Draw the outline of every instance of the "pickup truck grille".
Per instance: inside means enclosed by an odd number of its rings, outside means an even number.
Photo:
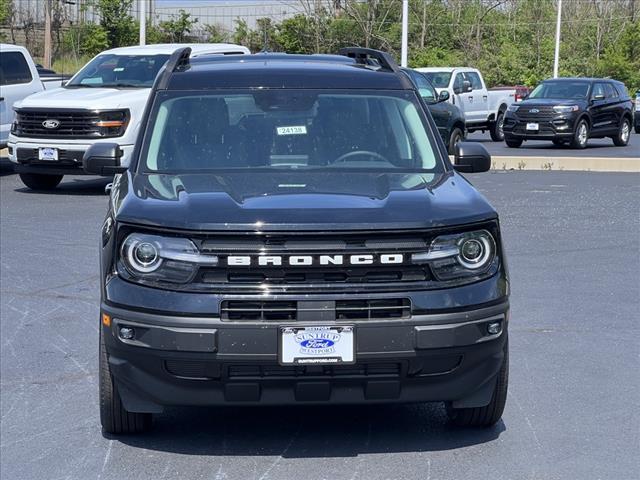
[[[17,109],[15,124],[12,131],[15,136],[22,137],[45,138],[105,138],[121,136],[125,131],[128,120],[128,112],[124,110],[94,111],[88,110],[51,109]],[[49,128],[44,126],[49,124]]]

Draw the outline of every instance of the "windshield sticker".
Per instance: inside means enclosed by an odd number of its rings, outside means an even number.
[[[277,127],[277,135],[296,135],[307,134],[307,131],[306,126],[288,126],[286,127]]]

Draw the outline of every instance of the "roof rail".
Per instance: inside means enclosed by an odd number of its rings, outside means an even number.
[[[357,47],[347,47],[339,50],[337,54],[351,58],[352,58],[359,64],[367,66],[377,66],[381,69],[391,71],[396,73],[400,71],[399,67],[391,55],[385,52],[373,49]]]
[[[154,89],[166,89],[170,78],[174,72],[185,70],[189,65],[189,58],[192,51],[190,47],[184,47],[176,50],[172,53],[158,77],[154,86]]]

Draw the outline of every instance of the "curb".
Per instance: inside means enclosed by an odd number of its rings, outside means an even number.
[[[621,172],[640,173],[640,156],[636,158],[622,158],[606,157],[602,158],[594,157],[564,157],[542,156],[492,156],[492,169],[515,170],[556,170],[579,171],[612,172]]]

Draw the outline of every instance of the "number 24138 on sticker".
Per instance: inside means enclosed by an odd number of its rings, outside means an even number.
[[[277,134],[280,135],[294,135],[307,134],[307,131],[306,126],[302,125],[304,126],[295,126],[281,127],[277,127]]]

